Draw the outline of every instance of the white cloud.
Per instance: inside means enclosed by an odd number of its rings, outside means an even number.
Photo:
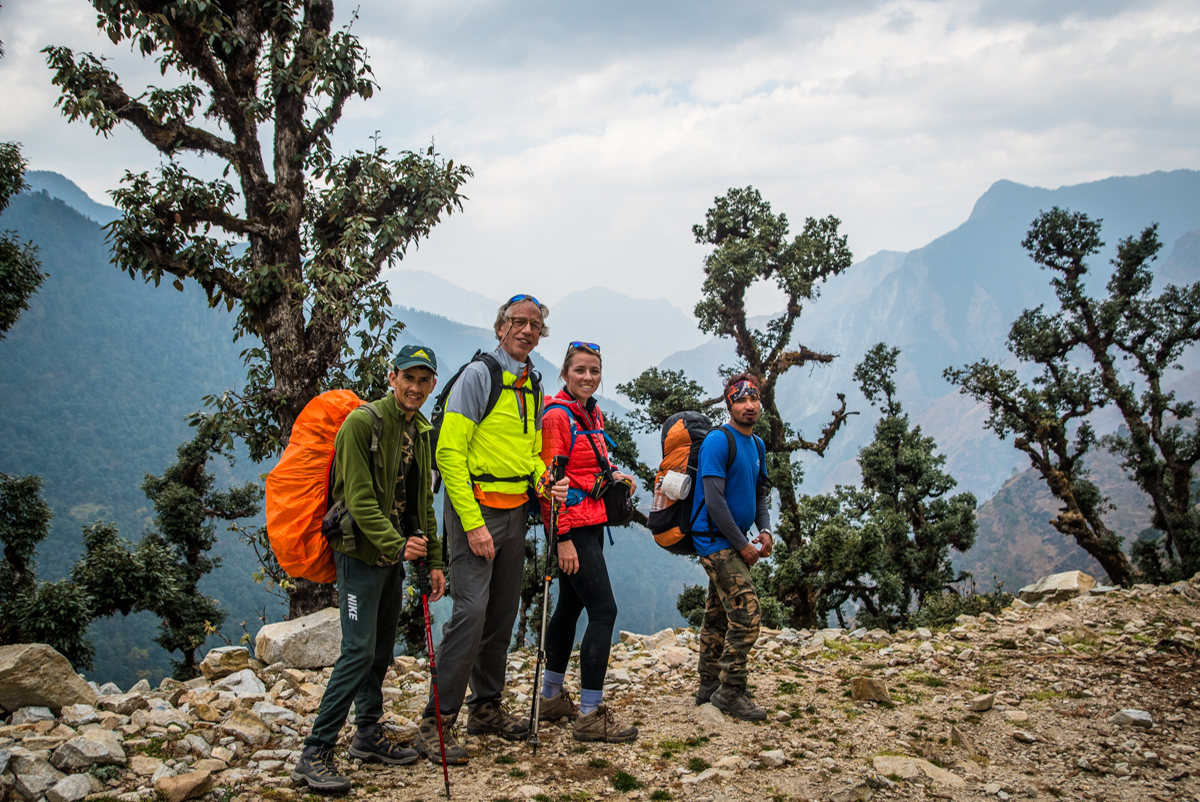
[[[355,28],[367,43],[382,91],[371,102],[351,104],[338,138],[339,148],[361,147],[376,129],[390,149],[419,148],[435,138],[440,152],[475,168],[465,213],[451,217],[406,262],[499,298],[514,287],[554,299],[585,283],[602,283],[642,297],[671,295],[687,308],[698,295],[703,251],[689,234],[716,194],[752,183],[799,228],[805,216],[839,215],[856,254],[916,248],[963,221],[976,198],[998,178],[1051,187],[1120,174],[1200,166],[1200,10],[1185,2],[1021,5],[977,1],[816,4],[759,3],[742,15],[723,13],[721,4],[667,6],[656,12],[632,5],[563,5],[487,0],[401,6],[377,1],[363,4]],[[0,137],[21,139],[35,168],[59,170],[96,195],[114,184],[125,166],[147,169],[158,159],[128,130],[100,143],[81,125],[68,126],[51,107],[55,96],[37,49],[51,42],[115,52],[121,67],[138,69],[137,87],[152,78],[147,66],[95,37],[90,7],[76,0],[22,1],[0,10],[9,55],[0,64]]]

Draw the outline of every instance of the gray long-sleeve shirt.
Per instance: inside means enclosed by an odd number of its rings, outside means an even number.
[[[734,520],[725,498],[725,477],[709,475],[703,478],[705,498],[709,519],[729,542],[733,549],[739,551],[749,543],[748,535],[741,530]],[[768,530],[770,526],[769,505],[769,488],[763,484],[758,484],[756,495],[756,503],[755,526],[760,532]]]

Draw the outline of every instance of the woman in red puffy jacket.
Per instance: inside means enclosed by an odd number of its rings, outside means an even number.
[[[603,537],[606,518],[604,499],[596,496],[609,475],[612,481],[635,480],[626,474],[614,472],[608,462],[603,417],[593,397],[601,382],[602,363],[598,344],[574,342],[569,346],[560,375],[565,388],[545,402],[542,429],[542,458],[548,465],[555,456],[567,454],[568,499],[559,511],[556,544],[560,574],[558,599],[546,633],[546,667],[539,718],[550,721],[564,716],[574,717],[573,736],[580,741],[628,742],[637,738],[637,728],[621,726],[603,703],[603,688],[617,610],[603,554]],[[578,715],[562,687],[579,616],[585,608],[589,616],[580,651],[581,692]],[[549,502],[543,504],[543,516],[550,521]]]

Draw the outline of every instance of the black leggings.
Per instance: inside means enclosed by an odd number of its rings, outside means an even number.
[[[547,668],[557,673],[566,673],[577,624],[581,612],[586,608],[589,619],[580,648],[581,687],[590,690],[602,690],[610,651],[617,609],[603,554],[603,524],[571,529],[572,541],[579,557],[579,570],[574,574],[560,573],[558,600],[548,627],[546,640]]]

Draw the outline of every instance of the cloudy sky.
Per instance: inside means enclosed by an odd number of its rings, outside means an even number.
[[[1200,5],[1193,1],[997,0],[803,2],[680,0],[664,1],[362,0],[354,29],[366,43],[382,91],[350,108],[336,140],[342,150],[366,146],[374,131],[391,150],[428,146],[475,169],[466,210],[440,226],[404,266],[431,271],[494,298],[525,290],[552,301],[575,289],[600,283],[639,297],[671,296],[685,309],[698,297],[703,251],[689,234],[717,194],[752,183],[799,228],[804,216],[838,215],[856,256],[919,247],[965,220],[976,198],[999,178],[1049,188],[1124,174],[1200,166]],[[40,48],[54,43],[108,55],[132,92],[156,80],[157,70],[97,34],[91,5],[81,0],[3,0],[0,31],[8,55],[0,62],[0,139],[21,141],[32,168],[63,172],[99,200],[128,169],[153,169],[156,154],[128,128],[105,140],[60,117]],[[344,23],[352,4],[338,9]]]

